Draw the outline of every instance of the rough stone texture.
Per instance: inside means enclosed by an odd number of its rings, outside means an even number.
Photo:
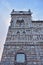
[[[3,52],[1,61],[1,65],[15,65],[15,54],[18,52],[22,52],[26,54],[26,55],[27,60],[26,58],[26,64],[29,65],[43,65],[43,21],[32,21],[31,18],[31,12],[29,11],[20,11],[22,12],[18,11],[12,11],[11,16],[11,20],[7,35],[7,37],[5,43]],[[22,21],[21,23],[16,21],[18,20],[24,20],[23,24]],[[19,33],[18,34],[18,32],[19,32]]]

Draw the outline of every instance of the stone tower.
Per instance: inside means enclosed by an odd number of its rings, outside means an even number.
[[[43,21],[32,21],[31,17],[31,13],[32,14],[30,10],[28,11],[14,11],[14,9],[11,13],[11,20],[7,35],[6,40],[4,46],[4,48],[1,61],[1,65],[43,65]]]

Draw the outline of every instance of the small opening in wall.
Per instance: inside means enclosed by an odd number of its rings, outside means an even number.
[[[18,11],[21,13],[23,13],[23,11]]]
[[[26,60],[26,55],[23,53],[17,53],[15,57],[16,62],[19,63],[24,63]]]
[[[21,32],[17,31],[17,34]]]
[[[25,31],[22,32],[25,34]]]

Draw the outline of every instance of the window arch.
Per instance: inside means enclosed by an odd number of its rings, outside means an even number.
[[[17,31],[17,39],[20,39],[20,33],[21,32]]]
[[[24,34],[27,32],[23,31]]]
[[[17,34],[20,34],[19,30],[18,32],[17,30]]]
[[[23,34],[23,40],[26,40],[26,32],[24,30],[22,36]]]

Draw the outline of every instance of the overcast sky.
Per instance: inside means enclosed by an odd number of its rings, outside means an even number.
[[[10,22],[10,14],[12,10],[12,9],[17,10],[27,10],[31,9],[31,10],[33,14],[32,15],[32,19],[35,20],[43,20],[43,0],[0,0],[0,59],[1,57],[1,56],[3,48],[5,41],[5,40],[7,33]]]

